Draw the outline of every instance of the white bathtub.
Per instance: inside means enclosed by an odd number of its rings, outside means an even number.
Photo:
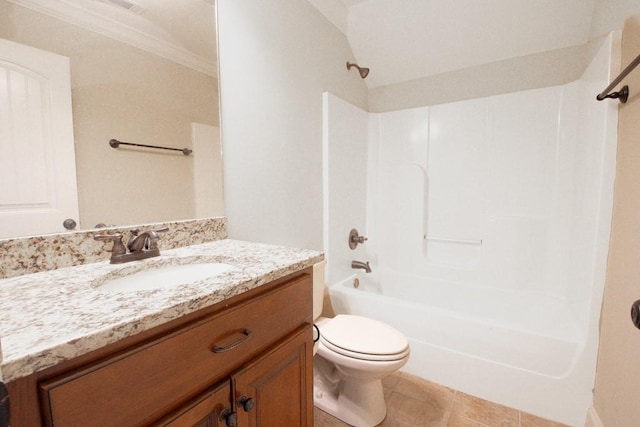
[[[403,110],[367,113],[335,97],[325,95],[323,144],[324,248],[327,255],[327,278],[335,311],[377,318],[406,333],[413,350],[405,370],[446,386],[566,424],[583,427],[593,400],[598,347],[600,314],[605,281],[615,173],[617,105],[594,102],[594,94],[611,79],[612,70],[618,70],[619,35],[610,36],[595,55],[581,78],[568,84]],[[371,261],[373,274],[359,273],[360,289],[353,289],[352,260]],[[354,227],[369,239],[353,251],[346,243],[348,230]]]
[[[414,277],[400,274],[385,274],[377,284],[368,275],[361,273],[329,287],[334,312],[363,315],[383,321],[402,331],[410,340],[413,355],[404,370],[440,384],[537,415],[572,425],[584,426],[584,416],[591,402],[581,376],[581,359],[585,343],[570,310],[559,301],[541,296]],[[359,288],[353,288],[356,277],[359,281]]]

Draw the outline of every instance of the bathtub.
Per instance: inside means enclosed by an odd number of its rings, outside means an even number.
[[[412,355],[404,371],[452,388],[546,418],[582,427],[590,402],[590,386],[583,381],[590,376],[582,373],[590,364],[582,358],[586,340],[569,308],[560,301],[540,295],[506,291],[395,273],[389,273],[377,277],[360,273],[328,287],[333,308],[336,314],[357,314],[381,320],[403,332],[409,339]]]

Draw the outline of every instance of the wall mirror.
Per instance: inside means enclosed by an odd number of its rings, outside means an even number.
[[[0,0],[0,39],[69,58],[73,133],[79,216],[80,229],[90,229],[99,224],[120,226],[223,215],[222,186],[222,163],[219,133],[219,112],[214,0],[22,0]],[[3,187],[17,189],[13,193],[20,194],[27,180],[39,174],[25,153],[27,165],[16,169],[25,173],[22,177],[3,176]],[[108,144],[111,139],[129,142],[194,150],[190,156],[178,152],[126,146],[115,149]],[[11,228],[3,232],[2,238],[44,233],[30,233]],[[0,97],[9,98],[6,82],[0,81]],[[6,164],[13,161],[8,148],[0,152]],[[10,138],[0,132],[0,144]],[[31,152],[33,160],[40,155]],[[47,232],[63,232],[61,228]]]

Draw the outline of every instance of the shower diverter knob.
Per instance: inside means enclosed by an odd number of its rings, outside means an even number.
[[[365,237],[358,234],[360,233],[355,229],[352,229],[349,234],[349,242],[348,240],[349,248],[352,249],[352,250],[356,248],[358,244],[362,244],[367,240],[369,240]]]

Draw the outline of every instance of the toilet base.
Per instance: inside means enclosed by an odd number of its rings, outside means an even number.
[[[314,376],[314,405],[320,409],[350,425],[358,427],[373,427],[382,422],[386,415],[386,407],[381,380],[377,379],[369,380],[355,380],[341,381],[333,384],[320,374],[316,372]]]

